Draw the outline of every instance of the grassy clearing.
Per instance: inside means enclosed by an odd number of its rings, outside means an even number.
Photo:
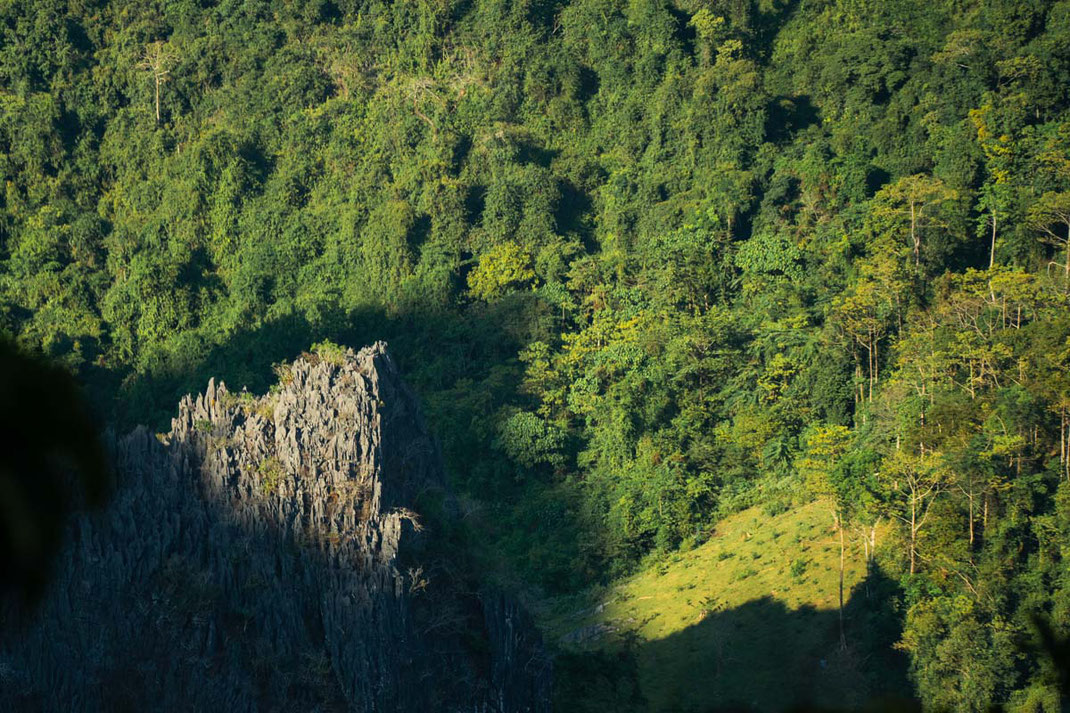
[[[560,601],[543,616],[544,626],[569,659],[610,654],[634,658],[635,711],[703,710],[732,703],[762,710],[782,710],[800,702],[839,706],[860,703],[872,695],[869,676],[863,668],[871,627],[863,579],[866,571],[860,546],[849,550],[845,580],[845,598],[857,595],[848,608],[848,651],[838,647],[838,544],[828,506],[818,501],[770,518],[756,507],[724,520],[709,541],[691,551],[672,554],[610,589],[588,595],[587,600]],[[596,710],[609,702],[559,701],[567,710]]]

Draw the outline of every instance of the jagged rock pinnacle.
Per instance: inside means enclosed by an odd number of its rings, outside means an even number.
[[[169,434],[155,437],[142,427],[111,445],[121,485],[105,513],[79,520],[37,624],[0,648],[0,706],[72,710],[321,710],[388,711],[461,710],[505,713],[548,710],[549,664],[527,614],[501,594],[470,595],[448,557],[436,552],[433,528],[425,528],[423,503],[439,503],[437,517],[449,517],[450,501],[439,455],[414,399],[381,342],[359,351],[333,349],[305,355],[279,371],[279,384],[263,397],[231,392],[211,379],[203,395],[184,397]]]

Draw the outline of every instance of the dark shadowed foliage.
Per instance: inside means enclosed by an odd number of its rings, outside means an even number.
[[[79,387],[69,371],[39,356],[25,353],[6,340],[0,338],[0,432],[3,442],[0,448],[0,597],[20,602],[34,602],[42,594],[72,513],[85,506],[99,506],[104,500],[111,482],[98,428]]]

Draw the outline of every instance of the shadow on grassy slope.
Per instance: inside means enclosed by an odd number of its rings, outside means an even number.
[[[643,642],[627,638],[616,650],[564,654],[559,657],[557,711],[709,711],[732,710],[779,711],[798,709],[915,709],[906,675],[906,657],[891,647],[900,637],[901,625],[891,604],[898,585],[874,567],[847,604],[849,647],[842,651],[838,645],[837,612],[804,606],[794,610],[768,596],[728,609],[707,612],[700,622],[664,638]]]

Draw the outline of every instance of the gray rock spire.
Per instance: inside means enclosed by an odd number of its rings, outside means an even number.
[[[233,393],[211,379],[203,395],[183,398],[169,434],[156,437],[142,427],[110,444],[120,485],[106,511],[76,521],[49,594],[30,627],[4,635],[0,648],[0,709],[11,710],[450,711],[502,713],[549,711],[550,665],[530,619],[516,603],[499,593],[476,594],[460,560],[436,540],[449,526],[454,503],[445,485],[440,457],[413,398],[381,342],[357,352],[307,354],[279,372],[280,383],[263,397]]]

